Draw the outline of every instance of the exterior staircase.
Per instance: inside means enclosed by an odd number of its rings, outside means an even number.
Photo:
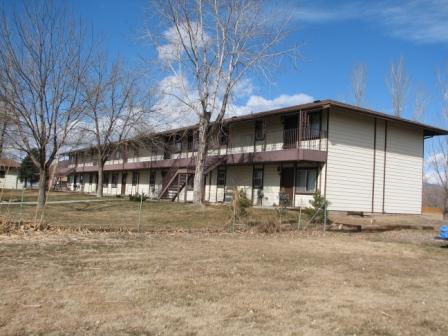
[[[162,188],[159,193],[158,198],[160,200],[167,200],[174,201],[179,194],[187,184],[189,179],[194,178],[195,169],[190,165],[187,167],[182,168],[175,166],[171,167],[163,179],[162,184]],[[204,169],[204,175],[208,174],[211,171],[221,164],[225,162],[226,158],[224,154],[219,156],[211,156],[207,158],[206,163]]]

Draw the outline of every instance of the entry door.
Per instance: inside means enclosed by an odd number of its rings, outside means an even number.
[[[294,167],[284,167],[283,169],[282,167],[281,184],[280,182],[281,192],[287,193],[289,200],[289,205],[291,205],[293,201],[294,183]]]
[[[121,191],[121,195],[125,195],[126,191],[127,174],[128,173],[124,173],[122,174]]]

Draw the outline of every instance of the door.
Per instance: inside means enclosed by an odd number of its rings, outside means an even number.
[[[294,167],[283,167],[282,170],[280,186],[281,191],[280,192],[287,195],[288,200],[287,204],[291,206],[293,202],[294,190]]]
[[[121,188],[121,195],[124,196],[126,192],[127,173],[123,173],[122,175]]]

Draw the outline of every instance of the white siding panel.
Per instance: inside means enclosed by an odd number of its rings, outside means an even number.
[[[385,184],[385,213],[402,213],[417,214],[421,213],[422,181],[423,147],[423,131],[396,125],[389,123],[387,131],[386,177]]]
[[[385,134],[385,120],[377,120],[376,133],[376,143],[375,166],[375,178],[374,193],[373,212],[382,212],[383,204],[383,188],[384,166],[384,156]]]
[[[372,118],[357,115],[354,113],[335,113],[330,114],[329,129],[328,168],[327,172],[328,176],[327,181],[327,198],[330,202],[330,210],[371,211],[373,164],[373,144],[374,124]]]
[[[247,165],[241,166],[228,166],[227,168],[226,183],[227,191],[229,191],[236,186],[239,190],[241,189],[245,190],[247,198],[251,198],[252,192],[252,166]]]
[[[279,165],[275,164],[276,165],[264,165],[264,176],[263,197],[262,206],[271,206],[279,204],[280,180]]]

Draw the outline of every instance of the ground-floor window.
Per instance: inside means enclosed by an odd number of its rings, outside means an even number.
[[[5,172],[6,174],[5,170],[0,170],[0,178],[5,178]]]
[[[156,183],[156,172],[152,171],[151,173],[150,171],[149,181],[149,185],[152,187],[154,187]]]
[[[107,174],[104,174],[104,178],[103,187],[106,187],[106,189],[109,183],[109,174],[105,173]]]
[[[263,168],[254,168],[253,173],[253,188],[258,189],[262,189],[263,187]]]
[[[217,186],[220,187],[224,187],[226,183],[226,167],[218,167],[217,176]]]
[[[118,179],[118,173],[112,173],[111,184],[112,184],[112,188],[116,188],[117,187]]]
[[[94,173],[90,173],[89,176],[89,184],[92,184],[93,182],[94,177]]]
[[[318,169],[316,168],[298,168],[296,171],[296,193],[313,193],[316,191],[317,183],[317,175]]]
[[[138,185],[139,181],[139,172],[133,172],[132,177],[132,185],[134,186]]]

